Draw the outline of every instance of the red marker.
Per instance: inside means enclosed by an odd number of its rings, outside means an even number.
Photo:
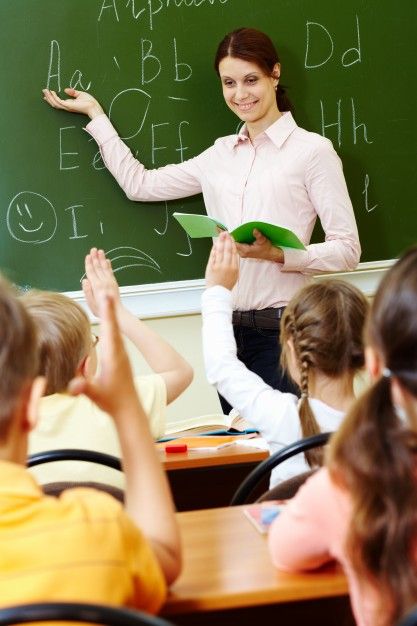
[[[180,453],[187,452],[188,448],[186,444],[167,444],[165,447],[165,452],[168,453]]]

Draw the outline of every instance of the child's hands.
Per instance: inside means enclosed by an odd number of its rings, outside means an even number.
[[[65,110],[69,112],[81,113],[87,115],[92,119],[104,112],[98,101],[90,94],[70,88],[66,88],[64,92],[71,97],[64,100],[57,95],[55,91],[47,89],[43,89],[43,98],[48,104],[54,108]]]
[[[103,294],[111,296],[117,309],[121,304],[120,297],[119,286],[114,276],[110,260],[106,259],[104,251],[92,248],[85,258],[85,265],[86,277],[82,282],[82,288],[88,305],[91,311],[96,317],[100,317],[98,303]]]
[[[101,364],[100,371],[94,379],[78,378],[71,380],[68,391],[73,395],[85,394],[104,411],[112,415],[116,422],[124,415],[131,416],[140,406],[138,396],[135,389],[130,364],[117,323],[114,299],[102,290],[97,300],[101,322],[100,342],[101,346]]]
[[[231,236],[226,232],[222,232],[214,242],[206,269],[206,286],[209,287],[217,285],[221,285],[230,290],[233,288],[237,281],[239,272],[239,257],[237,252],[235,243]]]

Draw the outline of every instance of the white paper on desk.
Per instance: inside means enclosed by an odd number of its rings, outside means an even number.
[[[259,449],[269,451],[269,446],[266,440],[260,437],[254,437],[256,438],[246,439],[241,439],[235,442],[238,444],[245,447]]]

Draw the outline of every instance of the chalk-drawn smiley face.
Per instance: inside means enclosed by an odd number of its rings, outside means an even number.
[[[9,205],[7,212],[7,225],[10,235],[16,240],[25,243],[40,244],[48,241],[54,236],[57,226],[57,216],[54,207],[47,198],[40,194],[30,191],[22,191],[14,196]]]

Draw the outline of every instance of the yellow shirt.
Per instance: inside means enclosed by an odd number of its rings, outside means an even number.
[[[60,498],[46,497],[27,470],[18,464],[0,461],[0,606],[39,601],[66,601],[93,602],[137,608],[154,613],[158,611],[165,598],[166,586],[161,569],[147,541],[117,501],[106,494],[90,489],[79,488],[65,491]]]
[[[38,424],[29,437],[29,454],[49,450],[67,448],[87,449],[106,453],[119,457],[121,453],[116,429],[112,418],[97,407],[90,399],[83,395],[75,397],[64,394],[54,394],[41,399]],[[91,463],[66,461],[43,464],[29,470],[40,484],[61,481],[91,482],[90,481],[106,483],[124,489],[124,478],[122,472]],[[135,384],[143,406],[149,418],[151,432],[155,439],[161,437],[165,431],[166,387],[164,380],[160,375],[136,376]]]

